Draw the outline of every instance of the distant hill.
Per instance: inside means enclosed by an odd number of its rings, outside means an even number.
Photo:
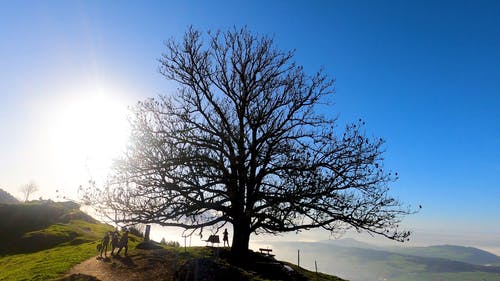
[[[489,252],[472,247],[467,247],[452,245],[437,245],[439,246],[417,247],[399,248],[394,251],[402,254],[409,255],[424,257],[440,258],[464,262],[477,265],[481,265],[500,264],[500,257]]]
[[[377,250],[394,252],[399,254],[433,258],[439,258],[468,263],[476,265],[496,265],[500,264],[500,257],[491,253],[477,248],[452,245],[438,245],[423,247],[388,247],[378,246],[367,243],[361,242],[351,238],[345,238],[341,239],[321,241],[321,243],[338,246]]]
[[[0,204],[16,204],[20,202],[13,196],[9,193],[5,191],[2,189],[0,189]]]
[[[291,262],[297,261],[297,250],[300,250],[300,265],[306,268],[313,269],[315,260],[320,271],[350,280],[365,281],[388,280],[433,280],[450,281],[473,280],[495,280],[500,281],[500,267],[494,266],[486,266],[460,261],[460,259],[469,261],[470,252],[478,253],[485,252],[480,257],[489,256],[488,261],[492,261],[500,257],[477,249],[457,246],[453,248],[448,247],[433,247],[429,249],[418,249],[411,254],[404,252],[396,252],[391,248],[374,247],[364,243],[353,240],[347,240],[346,246],[342,246],[339,242],[332,241],[311,243],[301,242],[281,242],[273,243],[273,250],[279,259],[287,260]],[[400,250],[411,251],[411,247]],[[447,254],[448,258],[442,258]]]
[[[69,243],[76,244],[93,241],[101,237],[104,229],[109,226],[99,223],[88,215],[80,211],[78,204],[71,202],[55,202],[48,200],[44,201],[33,201],[28,203],[18,204],[0,204],[0,238],[0,254],[21,253],[34,252],[45,249],[48,249],[60,244]],[[91,231],[96,228],[100,231]]]
[[[47,200],[15,204],[0,204],[0,280],[10,281],[25,280],[51,280],[61,276],[74,265],[96,255],[96,246],[107,231],[113,230],[111,226],[100,223],[79,210],[79,205],[73,202],[55,202]]]
[[[345,247],[350,247],[366,249],[372,249],[376,250],[385,249],[382,247],[376,246],[371,244],[362,242],[352,238],[343,238],[341,239],[333,239],[320,241],[319,243],[330,245],[340,246]]]

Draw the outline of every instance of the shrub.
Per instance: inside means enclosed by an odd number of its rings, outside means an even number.
[[[135,225],[137,226],[132,226],[128,228],[130,234],[132,234],[138,237],[142,237],[144,236],[143,234],[142,227]]]
[[[178,247],[180,246],[179,242],[175,241],[166,241],[165,238],[162,238],[160,242],[160,244],[167,246],[174,247]]]

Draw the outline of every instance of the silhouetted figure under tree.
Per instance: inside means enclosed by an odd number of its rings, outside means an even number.
[[[119,255],[122,249],[125,248],[124,255],[127,256],[128,250],[128,236],[129,232],[128,229],[126,229],[121,237],[119,242],[118,243],[118,247],[119,247],[117,252],[116,255]]]
[[[102,240],[100,254],[101,259],[102,257],[103,251],[104,253],[104,257],[108,256],[106,254],[110,240],[110,237],[111,233],[106,232],[106,233]]]
[[[111,254],[112,256],[115,255],[114,250],[119,247],[119,243],[118,245],[119,239],[119,235],[117,230],[114,230],[111,236]]]
[[[227,228],[226,228],[223,233],[223,242],[225,247],[226,245],[226,243],[229,248],[229,246],[228,233]]]

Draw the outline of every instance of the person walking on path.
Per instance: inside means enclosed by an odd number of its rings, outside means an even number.
[[[226,242],[228,247],[229,247],[228,234],[227,228],[226,228],[223,233],[223,240],[224,246],[226,246]]]
[[[118,244],[119,248],[117,254],[118,256],[120,252],[123,248],[125,248],[124,255],[127,256],[128,248],[128,235],[129,231],[126,229],[123,235],[122,235]]]
[[[100,254],[101,259],[103,257],[102,255],[104,251],[104,257],[107,257],[107,251],[110,239],[110,237],[108,237],[112,234],[110,232],[106,232],[106,233],[102,240]]]
[[[115,255],[114,252],[115,249],[118,248],[118,231],[116,230],[112,233],[111,246],[111,255],[113,256]]]

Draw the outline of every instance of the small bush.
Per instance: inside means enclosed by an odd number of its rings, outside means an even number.
[[[180,246],[179,242],[175,241],[166,241],[165,238],[162,238],[160,242],[160,244],[171,247],[178,247]]]
[[[142,237],[141,238],[144,236],[142,230],[141,231],[140,227],[136,226],[132,226],[128,228],[130,234],[132,234],[138,237]]]

